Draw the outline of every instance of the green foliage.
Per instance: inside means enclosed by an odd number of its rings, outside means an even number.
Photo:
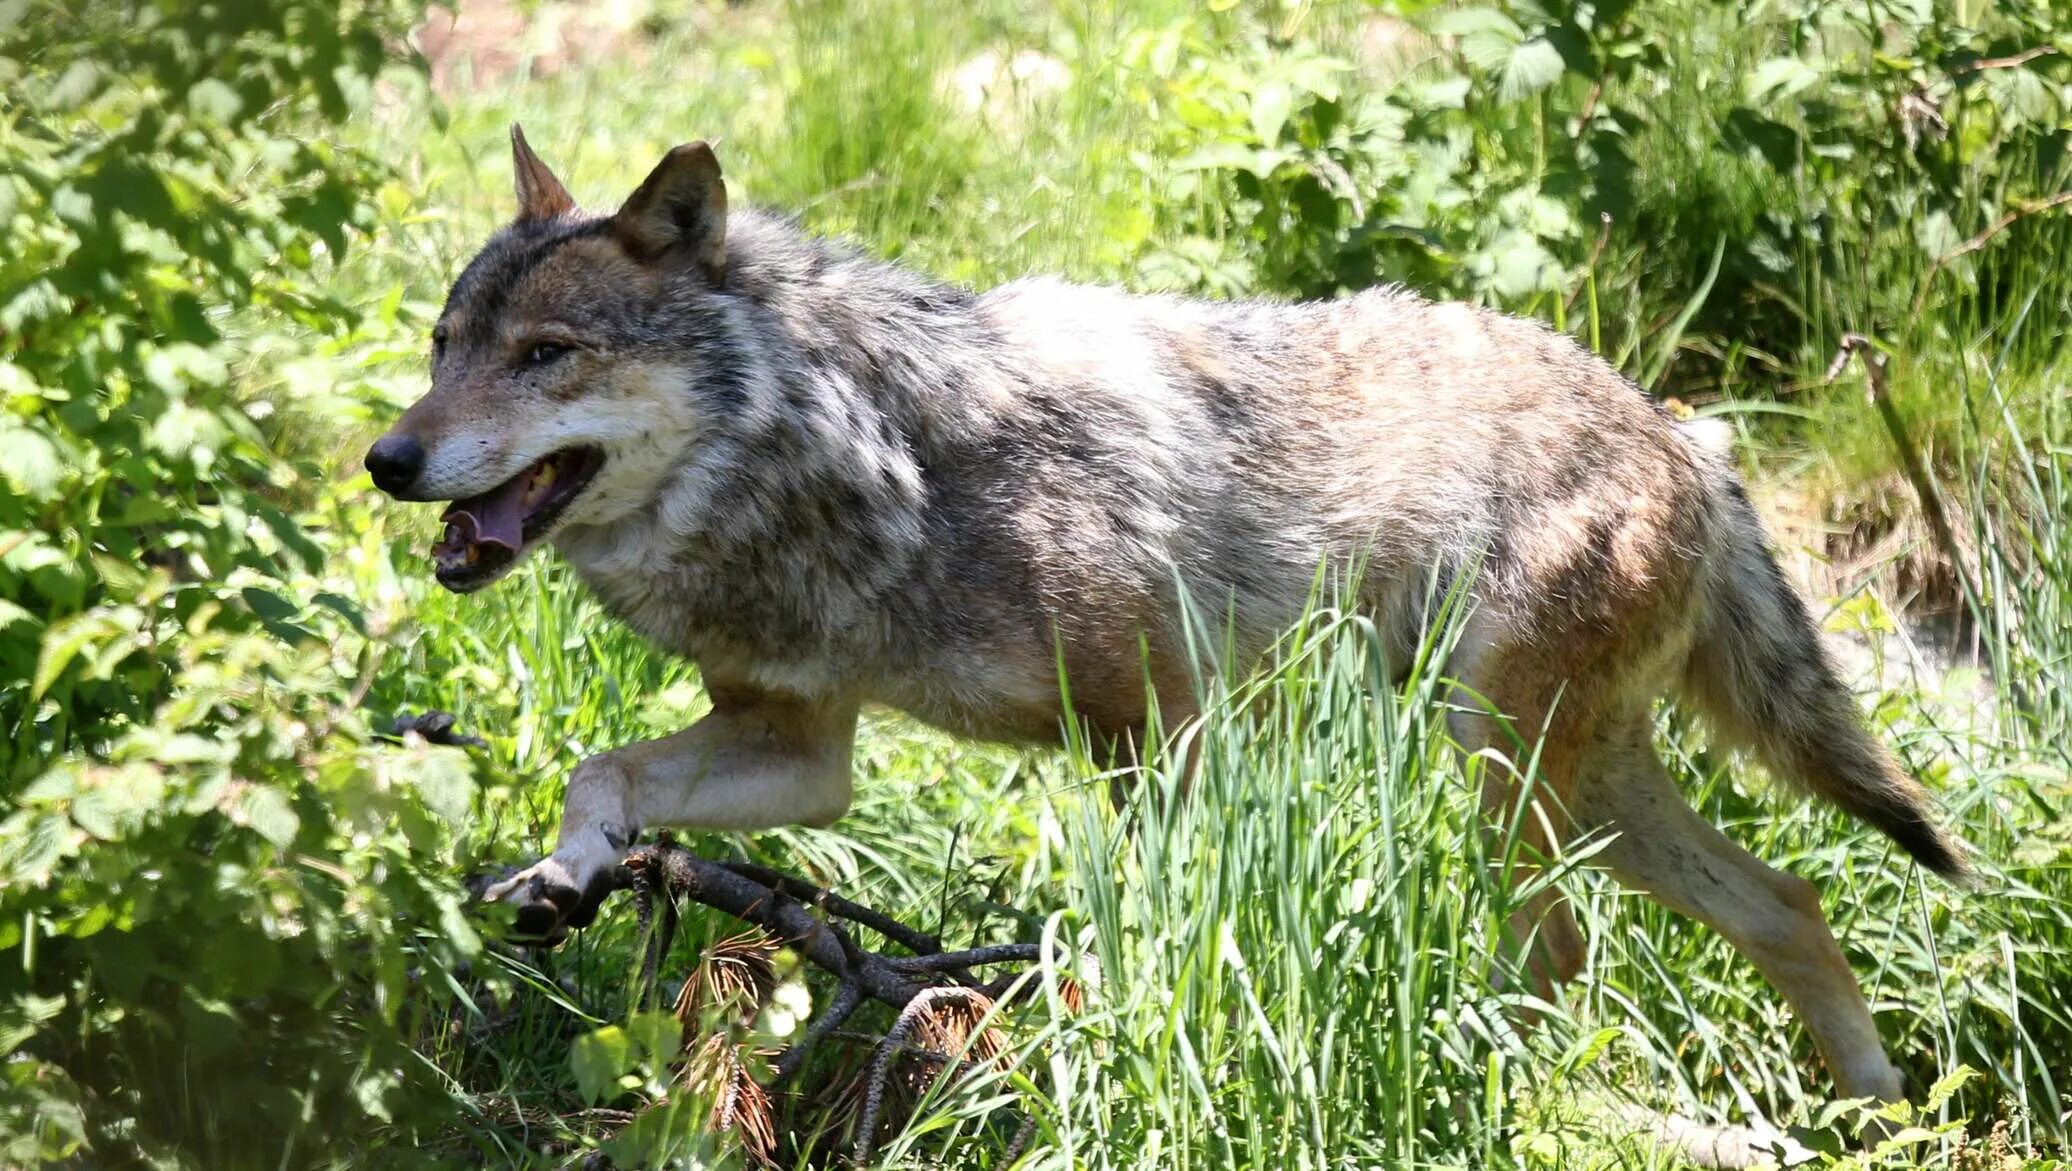
[[[1411,19],[1369,18],[1397,47],[1395,60],[1358,63],[1321,52],[1343,29],[1195,15],[1140,36],[1126,60],[1131,89],[1160,135],[1137,161],[1160,180],[1171,238],[1148,245],[1143,274],[1155,284],[1214,292],[1326,296],[1386,281],[1528,309],[1554,304],[1558,324],[1578,282],[1609,268],[1633,302],[1610,311],[1630,322],[1626,353],[1669,318],[1719,246],[1718,283],[1679,327],[1769,358],[1816,361],[1839,331],[1912,327],[1923,303],[2001,299],[2018,287],[2066,305],[2072,282],[2030,271],[2030,249],[2063,246],[2062,219],[2015,223],[1993,250],[1960,250],[2012,212],[2020,219],[2072,182],[2064,111],[2072,105],[2072,45],[2047,6],[2013,0],[1972,6],[1807,4],[1638,5],[1590,1],[1437,8]]]
[[[379,1143],[378,1124],[415,1122],[424,1098],[400,1025],[424,1003],[423,983],[479,946],[448,876],[430,869],[471,807],[469,768],[449,749],[401,758],[372,749],[354,704],[375,666],[359,603],[314,581],[329,555],[320,529],[349,515],[271,448],[263,405],[240,394],[242,368],[260,355],[296,354],[356,329],[364,310],[332,295],[326,276],[372,220],[383,164],[305,129],[364,101],[404,15],[399,8],[285,1],[266,5],[16,4],[0,7],[0,65],[8,74],[0,152],[0,590],[0,783],[10,801],[0,832],[0,1048],[7,1056],[0,1088],[0,1162],[18,1166],[72,1155],[101,1165],[280,1166]]]
[[[502,129],[518,117],[587,206],[610,207],[674,141],[716,139],[737,196],[981,287],[1034,271],[1220,294],[1329,295],[1388,279],[1542,314],[1680,396],[1769,394],[1817,381],[1840,329],[1877,331],[1894,352],[1893,384],[1983,553],[1972,581],[1997,704],[1957,710],[1962,674],[1882,695],[1875,713],[1986,865],[1978,893],[1921,882],[1867,831],[1754,790],[1665,719],[1676,770],[1701,811],[1766,858],[1817,878],[1892,1051],[1925,1101],[1884,1152],[1820,1151],[1823,1166],[2045,1167],[2064,1142],[2072,1049],[2072,759],[2071,421],[2063,409],[2071,209],[2041,206],[2066,186],[2066,21],[2046,3],[1244,4],[1149,0],[921,7],[888,1],[659,5],[623,52],[440,96],[393,60],[407,14],[390,4],[0,4],[0,786],[0,1165],[387,1166],[417,1155],[549,1167],[596,1146],[627,1166],[725,1157],[675,1070],[670,1025],[628,1001],[638,938],[619,905],[555,954],[482,947],[453,883],[482,853],[526,857],[550,846],[565,771],[585,754],[680,729],[703,709],[694,674],[613,627],[560,566],[531,564],[489,595],[456,599],[426,582],[421,510],[377,506],[355,463],[362,440],[422,386],[423,321],[467,251],[510,211]],[[1523,1034],[1498,932],[1511,903],[1473,821],[1472,781],[1438,742],[1426,672],[1402,695],[1362,678],[1363,630],[1324,625],[1243,703],[1199,729],[1209,765],[1189,800],[1159,800],[1162,772],[1120,818],[1085,762],[977,748],[873,716],[858,745],[858,807],[834,830],[700,837],[694,848],[804,872],[964,943],[1061,936],[1087,953],[1076,1012],[1050,983],[1004,1023],[1029,1059],[1011,1074],[934,1087],[880,1144],[880,1165],[993,1166],[1018,1110],[1039,1124],[1027,1167],[1675,1166],[1617,1119],[1632,1103],[1716,1120],[1841,1121],[1801,1026],[1720,940],[1585,873],[1560,876],[1593,943],[1589,974]],[[1798,465],[1850,462],[1872,484],[1891,459],[1852,386],[1793,400],[1822,441]],[[380,744],[363,712],[445,707],[493,741],[480,768],[450,749]],[[951,77],[980,55],[1045,54],[1061,81],[966,107]],[[780,1103],[796,1150],[854,1114],[834,1091]],[[733,926],[689,913],[668,976]],[[1893,600],[1865,590],[1835,620],[1891,632]],[[1787,429],[1750,430],[1763,448],[1790,450]],[[858,1053],[835,1044],[819,1086]],[[564,6],[519,4],[540,29]]]
[[[1375,69],[1254,31],[1235,61],[1213,45],[1229,35],[1189,20],[1143,36],[1132,59],[1138,94],[1168,139],[1139,158],[1147,170],[1164,175],[1180,240],[1145,261],[1150,279],[1181,287],[1315,297],[1396,280],[1424,289],[1518,302],[1566,287],[1590,237],[1583,220],[1603,192],[1617,191],[1628,163],[1613,138],[1590,125],[1568,142],[1548,130],[1564,113],[1564,93],[1551,90],[1567,67],[1557,39],[1594,75],[1588,32],[1617,17],[1585,4],[1563,26],[1497,9],[1449,9],[1430,17],[1430,34],[1398,21],[1384,27],[1422,52],[1423,59],[1392,78],[1376,78]],[[1565,108],[1597,99],[1572,86]],[[1433,35],[1456,47],[1451,53],[1425,47]],[[1565,145],[1570,158],[1550,157]]]

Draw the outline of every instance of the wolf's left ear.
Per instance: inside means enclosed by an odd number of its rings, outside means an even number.
[[[699,141],[673,148],[613,217],[613,232],[632,254],[647,261],[673,254],[695,261],[715,286],[725,281],[725,249],[726,191],[716,156],[707,142]]]
[[[553,219],[574,209],[576,205],[562,184],[541,159],[530,148],[519,124],[513,123],[511,129],[515,189],[519,204],[517,217],[520,221]]]

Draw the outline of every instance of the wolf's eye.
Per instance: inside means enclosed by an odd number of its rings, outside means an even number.
[[[447,342],[447,334],[443,326],[435,329],[431,338],[433,346],[435,361],[443,357]]]
[[[569,352],[570,346],[552,342],[543,342],[534,345],[528,352],[525,358],[525,364],[529,366],[540,366],[553,362]]]

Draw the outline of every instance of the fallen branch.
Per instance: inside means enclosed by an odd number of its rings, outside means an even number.
[[[622,885],[636,892],[640,934],[646,943],[640,967],[640,996],[653,995],[663,960],[676,936],[679,898],[699,903],[751,925],[835,979],[837,989],[791,1045],[776,1056],[770,1086],[794,1078],[812,1052],[869,1001],[884,1004],[900,1015],[879,1044],[865,1079],[856,1143],[859,1161],[867,1160],[891,1080],[902,1059],[923,1061],[956,1078],[1001,1059],[1005,1046],[990,1030],[974,1037],[947,1025],[950,1014],[964,1013],[972,1027],[1029,980],[1043,953],[1037,944],[1001,944],[944,952],[939,939],[804,880],[762,867],[700,858],[666,836],[628,851],[621,871]],[[890,955],[861,948],[852,931],[863,926],[913,954]],[[1008,1163],[1023,1150],[1034,1135],[1034,1116],[1025,1117],[1009,1147]],[[909,1044],[917,1029],[961,1040],[925,1046]],[[1013,964],[1015,968],[983,982],[973,970]],[[952,1054],[958,1047],[983,1053],[981,1057]]]
[[[1037,944],[1001,944],[945,954],[934,937],[907,927],[886,916],[797,878],[746,864],[718,862],[696,856],[666,836],[655,843],[637,846],[625,856],[626,884],[640,896],[643,926],[649,922],[660,895],[682,896],[758,927],[849,987],[896,1010],[933,985],[938,973],[968,987],[981,987],[968,969],[1006,963],[1032,964],[1041,958]],[[643,981],[651,982],[674,931],[675,907],[664,898],[662,930],[652,933],[643,969]],[[911,956],[889,956],[861,949],[837,919],[870,928],[915,953]]]
[[[758,927],[817,966],[858,987],[870,997],[901,1009],[927,986],[894,970],[888,959],[856,949],[842,930],[816,915],[801,900],[741,874],[725,865],[695,856],[665,837],[656,843],[634,847],[625,860],[632,886],[646,908],[661,894],[685,897]],[[662,945],[673,930],[674,905],[665,899],[664,931],[652,935],[642,974],[651,979],[659,964]],[[652,914],[652,909],[642,911],[644,919]]]

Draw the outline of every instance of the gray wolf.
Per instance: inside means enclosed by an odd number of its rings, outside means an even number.
[[[448,589],[481,589],[550,543],[616,616],[700,668],[713,711],[684,732],[588,758],[571,775],[557,849],[488,892],[518,905],[520,928],[551,936],[586,923],[631,837],[647,826],[746,828],[834,822],[850,804],[852,740],[860,706],[879,703],[968,736],[1039,742],[1061,733],[1060,663],[1084,726],[1116,743],[1195,715],[1177,590],[1222,616],[1237,655],[1259,654],[1302,612],[1321,566],[1365,565],[1357,600],[1405,660],[1424,633],[1432,575],[1466,582],[1473,609],[1446,670],[1488,706],[1448,717],[1466,751],[1505,744],[1503,721],[1543,739],[1532,846],[1550,856],[1577,832],[1617,831],[1597,860],[1625,883],[1724,934],[1794,1005],[1845,1094],[1897,1098],[1903,1089],[1809,881],[1765,866],[1691,811],[1651,746],[1652,704],[1673,695],[1772,771],[1884,831],[1932,871],[1961,875],[1965,856],[1932,820],[1928,797],[1875,739],[1823,656],[1814,622],[1767,552],[1762,527],[1729,463],[1598,358],[1540,324],[1389,289],[1313,304],[1212,303],[1027,279],[975,294],[870,258],[763,212],[730,209],[716,156],[703,142],[675,148],[612,215],[583,212],[513,128],[518,213],[460,273],[433,334],[431,388],[366,455],[375,484],[399,500],[448,502],[435,575]],[[1584,944],[1567,903],[1543,894],[1515,926],[1544,982],[1576,976]],[[1511,773],[1486,768],[1482,802],[1499,818],[1520,798]]]

